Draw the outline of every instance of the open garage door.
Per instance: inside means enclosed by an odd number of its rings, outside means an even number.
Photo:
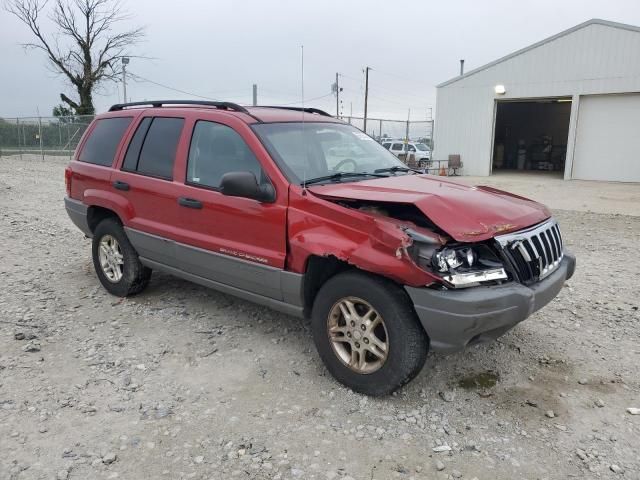
[[[571,109],[571,98],[541,98],[529,100],[515,100],[497,101],[492,166],[493,174],[500,170],[550,172],[558,176],[564,173]]]
[[[624,94],[622,95],[597,95],[581,97],[579,107],[572,173],[572,178],[588,180],[602,180],[632,182],[640,182],[640,94]]]

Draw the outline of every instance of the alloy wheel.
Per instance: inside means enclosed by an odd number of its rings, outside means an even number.
[[[327,331],[334,352],[342,363],[354,371],[361,374],[370,374],[381,368],[387,359],[389,348],[389,340],[384,320],[371,304],[360,298],[354,297],[345,297],[336,302],[330,311],[327,320]]]
[[[122,279],[124,266],[124,259],[121,248],[117,240],[112,235],[104,235],[100,241],[98,252],[99,260],[100,265],[105,276],[110,282],[115,283],[119,282]]]

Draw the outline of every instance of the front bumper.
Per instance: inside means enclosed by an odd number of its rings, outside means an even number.
[[[434,290],[426,288],[405,287],[414,305],[415,310],[430,339],[430,347],[433,351],[446,352],[460,351],[469,345],[494,340],[547,304],[556,297],[566,281],[574,274],[576,261],[575,256],[565,251],[563,260],[555,272],[536,284],[527,286],[514,282],[497,286],[475,287],[463,290]]]

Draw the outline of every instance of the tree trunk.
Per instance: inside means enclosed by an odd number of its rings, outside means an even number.
[[[82,86],[78,88],[78,92],[80,99],[80,103],[76,112],[79,115],[95,115],[95,109],[93,104],[92,93],[92,86]]]

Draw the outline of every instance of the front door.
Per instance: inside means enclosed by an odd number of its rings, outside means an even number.
[[[273,203],[263,203],[252,199],[226,196],[220,192],[220,181],[225,173],[237,171],[251,171],[261,183],[270,182],[256,154],[238,132],[223,121],[197,120],[194,125],[186,165],[185,183],[179,203],[181,207],[180,219],[184,239],[178,243],[176,254],[182,269],[196,275],[227,285],[272,298],[281,299],[280,275],[285,263],[286,249],[286,222],[287,194],[281,192]]]

